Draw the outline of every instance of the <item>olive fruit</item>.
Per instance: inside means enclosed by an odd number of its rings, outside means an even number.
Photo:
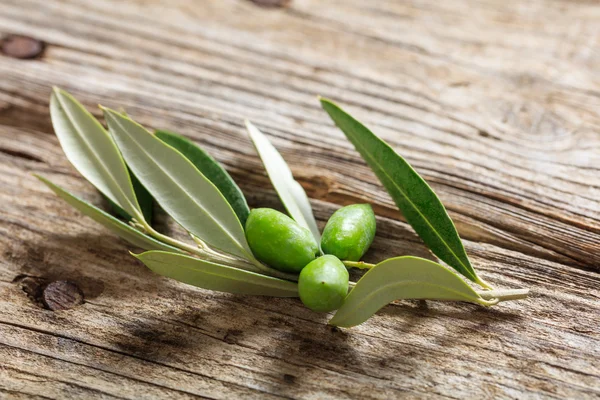
[[[248,243],[254,255],[261,261],[272,267],[281,271],[298,273],[309,263],[314,260],[319,252],[318,244],[309,230],[301,226],[288,216],[276,210],[267,208],[258,208],[251,211],[246,222],[245,231]]]
[[[305,306],[314,311],[321,312],[328,312],[338,309],[343,303],[348,291],[349,274],[344,264],[336,257],[332,255],[325,255],[309,263],[300,273],[298,284],[299,296]]]
[[[325,254],[329,254],[334,255],[342,260],[355,261],[359,261],[370,246],[374,238],[376,229],[376,223],[375,216],[371,207],[369,204],[356,204],[344,207],[338,210],[331,216],[324,229],[321,241],[321,248]]]

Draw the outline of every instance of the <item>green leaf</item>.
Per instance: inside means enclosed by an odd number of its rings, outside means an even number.
[[[298,297],[297,284],[292,282],[211,262],[188,256],[159,251],[150,251],[135,256],[140,260],[150,269],[156,273],[191,285],[206,289],[237,294],[273,296],[278,297]]]
[[[256,149],[259,154],[271,181],[287,211],[290,215],[298,224],[310,230],[318,243],[320,242],[320,235],[316,221],[313,215],[312,209],[306,193],[300,184],[294,180],[291,170],[280,154],[270,142],[264,134],[249,121],[246,121],[246,127]]]
[[[357,283],[347,296],[342,306],[336,313],[329,323],[336,326],[349,327],[358,325],[365,321],[385,305],[395,300],[404,299],[419,299],[465,301],[487,306],[495,305],[498,299],[484,300],[453,271],[437,263],[417,257],[406,256],[386,260],[378,264],[367,272]]]
[[[180,252],[180,250],[156,240],[146,235],[94,206],[75,196],[44,178],[36,175],[36,177],[44,183],[60,197],[72,206],[95,221],[99,223],[120,237],[132,244],[145,250],[160,250]]]
[[[153,199],[151,195],[130,170],[129,172],[133,188],[145,221],[150,225],[152,225],[153,215]],[[104,196],[108,201],[113,213],[128,221],[129,221],[133,218],[120,207],[107,197]]]
[[[117,147],[108,133],[96,119],[74,98],[65,91],[54,87],[50,101],[50,111],[53,126],[60,143],[68,159],[79,172],[109,199],[123,209],[126,213],[142,220],[142,213],[135,194],[129,174]]]
[[[149,191],[145,188],[136,176],[130,171],[129,171],[134,191],[145,220],[148,224],[152,225],[153,215],[153,210],[154,200],[152,196]]]
[[[155,135],[164,142],[173,147],[183,154],[207,178],[216,186],[234,210],[243,227],[244,226],[250,211],[247,203],[242,191],[224,168],[212,157],[200,147],[190,140],[178,134],[160,130],[155,132]]]
[[[210,245],[225,252],[250,260],[254,259],[246,241],[244,231],[234,211],[218,189],[184,156],[177,150],[163,142],[131,119],[113,110],[104,109],[105,117],[110,131],[130,168],[165,211],[187,230]]]
[[[323,108],[335,123],[345,134],[378,177],[410,224],[435,255],[469,279],[485,287],[490,287],[476,273],[469,260],[457,231],[444,206],[434,192],[421,176],[399,155],[384,141],[378,137],[362,124],[328,99],[320,99]]]

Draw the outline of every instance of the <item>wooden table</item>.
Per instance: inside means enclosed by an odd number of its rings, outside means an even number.
[[[5,39],[0,60],[0,398],[9,398],[336,398],[599,398],[600,389],[600,4],[586,1],[459,0],[437,1],[294,0],[290,1],[203,0],[1,0],[0,33]],[[334,98],[392,144],[432,184],[453,217],[470,256],[483,277],[499,288],[530,287],[532,298],[488,309],[461,303],[403,301],[387,307],[358,328],[338,330],[327,325],[328,316],[310,312],[297,300],[237,296],[201,290],[153,274],[128,254],[128,245],[60,200],[31,175],[36,172],[101,206],[101,197],[66,161],[49,122],[48,101],[52,84],[69,90],[99,117],[98,103],[124,110],[148,127],[173,129],[194,139],[221,161],[240,184],[251,205],[282,208],[243,129],[243,118],[249,118],[273,140],[310,196],[321,226],[338,206],[360,202],[372,203],[378,215],[378,234],[367,260],[409,254],[431,257],[364,162],[319,107],[316,94]],[[46,283],[70,280],[84,293],[85,304],[63,311],[48,311],[41,301]]]

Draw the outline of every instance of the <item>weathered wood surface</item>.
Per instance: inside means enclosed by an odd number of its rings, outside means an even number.
[[[1,0],[0,35],[23,34],[46,42],[45,52],[35,60],[23,60],[0,55],[0,398],[377,398],[416,397],[481,398],[597,398],[600,394],[600,125],[600,4],[584,1],[459,0],[437,1],[293,0],[284,8],[259,7],[249,0],[136,0]],[[406,301],[387,307],[361,327],[338,331],[326,325],[327,317],[307,311],[298,300],[234,296],[199,290],[152,274],[127,254],[128,245],[63,203],[31,175],[37,172],[101,205],[100,196],[68,164],[51,129],[47,105],[52,84],[68,89],[92,110],[97,103],[124,108],[147,127],[176,129],[199,142],[230,170],[254,206],[281,207],[244,132],[242,118],[250,118],[272,138],[309,194],[321,225],[340,204],[370,201],[380,216],[371,261],[402,254],[430,255],[353,149],[318,107],[317,93],[338,100],[390,142],[430,181],[454,217],[469,254],[485,279],[499,287],[531,287],[532,298],[487,310],[469,304]],[[84,305],[55,312],[42,308],[38,292],[45,282],[65,279],[75,282],[85,294]]]

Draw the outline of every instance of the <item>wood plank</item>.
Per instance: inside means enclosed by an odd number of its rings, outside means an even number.
[[[151,2],[147,1],[4,0],[0,12],[0,35],[23,34],[46,41],[47,47],[40,60],[22,60],[0,57],[0,396],[12,398],[359,398],[433,397],[448,398],[594,398],[600,395],[600,251],[600,163],[598,51],[600,6],[590,2],[465,0],[397,2],[295,0],[282,9],[258,7],[245,0]],[[359,328],[340,330],[326,326],[327,317],[305,309],[298,300],[239,296],[204,291],[154,275],[128,255],[126,244],[61,202],[31,175],[39,173],[102,206],[102,198],[68,164],[51,129],[47,102],[52,84],[68,89],[99,117],[96,103],[123,109],[148,127],[174,129],[196,140],[228,168],[253,206],[282,208],[243,129],[243,118],[250,118],[273,140],[310,196],[320,227],[340,205],[369,201],[378,213],[378,235],[366,259],[374,261],[402,253],[433,257],[410,228],[360,157],[318,107],[317,94],[337,99],[392,144],[433,185],[455,221],[470,256],[484,278],[499,287],[531,287],[532,298],[486,310],[469,304],[405,301],[389,306]],[[75,281],[86,295],[84,306],[55,312],[43,309],[32,293],[41,283],[61,279]],[[162,228],[182,239],[186,235],[162,216]]]

